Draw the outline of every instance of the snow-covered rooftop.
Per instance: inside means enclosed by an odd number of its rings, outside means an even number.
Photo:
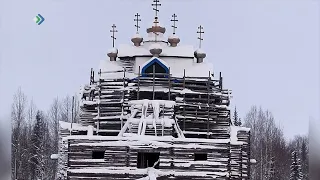
[[[151,42],[153,43],[145,43],[138,47],[130,44],[122,44],[118,46],[118,57],[125,57],[144,56],[151,56],[150,51],[149,52],[150,46],[155,43]],[[190,45],[179,45],[176,47],[172,47],[167,44],[168,43],[163,43],[157,42],[157,44],[161,45],[162,49],[162,54],[161,52],[160,57],[163,56],[185,57],[193,58],[194,56],[194,47]],[[159,38],[159,36],[156,37]]]
[[[103,141],[116,140],[126,141],[143,140],[144,142],[147,141],[154,141],[169,142],[173,141],[178,142],[184,142],[195,143],[199,142],[208,143],[218,143],[216,144],[223,143],[227,143],[231,141],[228,139],[206,139],[186,138],[175,138],[171,136],[143,136],[134,134],[130,134],[130,136],[93,136],[81,135],[69,136],[62,138],[65,140],[72,139],[76,139],[95,140]]]
[[[241,131],[249,132],[250,130],[250,128],[243,127],[231,125],[230,128],[230,140],[231,144],[235,145],[242,144],[242,142],[238,140],[238,132]]]
[[[124,72],[123,74],[124,69],[125,68],[121,66],[118,61],[102,60],[100,62],[99,69],[101,69],[102,75],[101,73],[101,78],[106,79],[110,79],[123,78],[124,76]],[[132,73],[126,72],[126,77],[133,78],[134,78],[137,76]]]
[[[82,124],[72,123],[72,124],[68,122],[60,121],[59,120],[59,124],[61,129],[74,130],[83,131],[87,131],[88,129],[88,127],[86,126],[80,125]]]

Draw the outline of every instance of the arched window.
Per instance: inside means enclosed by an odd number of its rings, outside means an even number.
[[[142,76],[152,76],[153,70],[153,66],[154,68],[154,72],[157,73],[164,73],[168,74],[169,72],[168,67],[162,63],[159,59],[155,58],[154,58],[143,67],[141,72]],[[162,76],[162,77],[165,75],[155,75],[158,76]]]

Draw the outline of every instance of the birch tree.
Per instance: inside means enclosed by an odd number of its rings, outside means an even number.
[[[80,114],[79,99],[77,95],[75,95],[71,97],[69,96],[67,96],[63,99],[62,100],[60,106],[61,117],[61,121],[71,122],[78,123],[79,116]]]
[[[259,110],[255,105],[250,110],[246,115],[244,119],[244,126],[251,128],[251,157],[257,160],[257,164],[251,166],[251,171],[252,179],[257,180],[264,180],[270,178],[270,162],[273,162],[274,170],[272,176],[276,179],[286,179],[289,175],[289,171],[286,167],[290,164],[290,155],[286,146],[286,142],[281,128],[275,125],[275,120],[271,112],[267,110],[263,110],[260,106]]]

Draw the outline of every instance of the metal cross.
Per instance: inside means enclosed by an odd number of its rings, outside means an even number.
[[[141,19],[139,19],[140,15],[138,13],[134,16],[137,17],[133,20],[136,21],[136,25],[135,26],[137,30],[137,34],[138,33],[140,26],[139,25],[139,21],[141,21]]]
[[[116,37],[115,36],[115,32],[119,32],[115,29],[116,27],[116,26],[114,23],[112,26],[112,30],[109,31],[112,32],[112,36],[111,37],[113,41],[113,46],[114,48]]]
[[[202,35],[204,32],[203,30],[202,32],[203,28],[201,25],[197,28],[200,30],[196,32],[199,33],[199,37],[198,38],[200,42],[199,47],[200,48],[201,48],[201,44],[202,40],[203,40]]]
[[[176,24],[176,22],[178,22],[177,18],[176,20],[177,15],[175,14],[172,15],[173,19],[170,20],[173,21],[173,25],[170,27],[173,27],[173,34],[175,34],[175,31],[177,27]]]
[[[155,15],[157,18],[157,14],[159,11],[158,6],[162,6],[161,5],[159,0],[153,0],[154,3],[151,3],[153,4],[151,5],[156,7],[152,9],[155,11]]]

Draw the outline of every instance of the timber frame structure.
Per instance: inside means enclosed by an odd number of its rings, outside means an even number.
[[[58,162],[59,166],[58,178],[62,180],[125,179],[193,179],[205,180],[210,179],[250,179],[250,129],[243,127],[234,126],[231,121],[229,108],[231,91],[223,88],[223,79],[220,72],[218,79],[214,79],[212,71],[207,71],[207,77],[203,73],[198,76],[190,75],[192,70],[181,67],[171,70],[172,65],[167,64],[174,55],[162,55],[156,51],[160,48],[151,44],[150,53],[143,55],[141,53],[134,56],[119,55],[118,49],[112,49],[108,54],[110,61],[96,73],[91,69],[90,84],[83,87],[80,124],[60,122],[60,146]],[[195,66],[205,65],[202,59],[204,52],[196,51],[193,57],[175,57],[188,60]],[[157,24],[146,32],[156,34],[154,43],[157,43],[157,35],[165,32]],[[136,48],[141,47],[142,40],[138,43],[139,37],[135,36],[132,40]],[[173,40],[169,39],[166,43],[170,42],[173,49]],[[144,40],[144,44],[151,43]],[[139,60],[143,57],[147,60]],[[180,68],[181,73],[176,71]]]

